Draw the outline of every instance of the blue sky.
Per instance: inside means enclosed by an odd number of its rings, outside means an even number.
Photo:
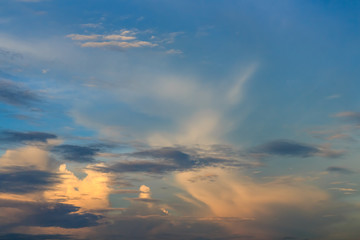
[[[355,1],[142,1],[2,0],[0,6],[0,198],[0,239],[355,239],[359,234],[359,156],[358,149],[360,118],[358,93],[360,72],[359,68],[360,4]]]

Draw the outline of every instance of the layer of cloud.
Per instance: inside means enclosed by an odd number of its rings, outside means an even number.
[[[43,143],[47,142],[47,140],[51,139],[55,139],[58,137],[54,134],[43,132],[22,132],[7,130],[5,130],[0,132],[0,142],[5,143],[14,144],[14,143],[35,142],[43,142]]]
[[[100,47],[111,47],[126,48],[130,48],[149,47],[153,47],[158,45],[147,41],[140,41],[126,42],[122,42],[110,41],[108,42],[87,42],[80,45],[83,47],[95,47],[93,48]]]
[[[74,239],[73,237],[65,235],[55,234],[41,234],[35,235],[29,234],[11,233],[8,234],[0,235],[0,240],[48,240],[52,239],[57,240],[69,240]]]
[[[0,102],[16,106],[24,106],[28,107],[37,102],[41,99],[40,98],[36,93],[25,87],[15,82],[3,79],[0,79]]]
[[[53,148],[52,151],[53,152],[61,156],[62,159],[70,161],[88,163],[95,161],[95,159],[94,158],[101,149],[100,147],[96,146],[88,146],[68,145],[58,145]]]
[[[3,209],[9,208],[18,209],[19,213],[18,216],[18,220],[15,224],[18,226],[31,226],[50,227],[73,228],[80,228],[99,225],[98,221],[103,217],[98,215],[87,213],[78,213],[79,207],[73,205],[60,203],[35,202],[29,201],[18,201],[14,200],[0,199],[0,204]],[[13,224],[9,223],[7,224],[1,224],[3,228],[13,227]],[[7,212],[3,211],[3,213],[0,213],[0,217]]]
[[[279,155],[288,156],[307,157],[316,156],[327,157],[338,157],[342,155],[345,151],[331,149],[329,145],[318,145],[320,146],[305,144],[290,140],[275,140],[256,147],[250,150],[250,152],[255,153],[270,155]]]
[[[106,172],[115,172],[119,173],[134,172],[156,173],[158,174],[175,171],[181,171],[204,167],[204,166],[219,165],[246,166],[246,163],[239,161],[198,155],[194,152],[190,154],[184,152],[180,149],[168,147],[163,147],[165,148],[146,150],[132,153],[124,155],[131,159],[124,160],[105,166],[97,166],[95,170]]]
[[[238,221],[223,221],[219,224],[227,229],[228,233],[248,235],[248,239],[284,239],[291,237],[295,239],[330,239],[347,238],[352,239],[356,231],[356,226],[352,226],[352,230],[347,233],[335,235],[345,219],[359,218],[358,212],[352,216],[353,210],[359,208],[354,205],[343,204],[331,199],[330,194],[318,187],[314,183],[290,177],[285,181],[260,181],[234,171],[218,168],[206,168],[201,170],[178,173],[175,178],[180,187],[184,189],[189,196],[185,195],[183,199],[203,210],[203,214],[209,217],[230,218],[238,219]],[[216,179],[210,180],[204,176],[216,176]],[[349,189],[341,189],[345,191],[352,191]],[[323,217],[329,215],[333,217]]]
[[[82,41],[81,46],[84,47],[100,48],[102,47],[115,48],[124,49],[128,48],[151,47],[155,47],[159,44],[148,41],[138,40],[136,36],[137,32],[128,30],[121,30],[120,33],[116,33],[107,35],[99,34],[84,35],[80,34],[70,34],[66,36],[75,41]]]
[[[347,168],[335,166],[331,166],[326,169],[329,172],[331,172],[343,174],[351,174],[355,172]]]
[[[335,114],[335,117],[344,119],[357,125],[360,125],[360,112],[354,112],[348,111],[350,112],[342,112]]]
[[[38,191],[43,191],[50,188],[61,181],[58,175],[54,173],[46,171],[35,170],[19,169],[7,169],[7,171],[0,171],[0,192],[21,194],[33,192]]]

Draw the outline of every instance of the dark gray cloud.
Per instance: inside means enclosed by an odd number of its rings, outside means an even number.
[[[94,157],[95,157],[97,153],[101,150],[101,146],[88,146],[68,145],[61,145],[53,148],[52,151],[53,152],[59,155],[65,160],[79,162],[91,162],[95,161]]]
[[[58,137],[54,134],[42,132],[22,132],[7,130],[0,132],[0,142],[5,143],[14,144],[24,142],[45,142],[49,139],[55,139]]]
[[[127,155],[135,158],[137,160],[127,161],[123,161],[115,163],[109,166],[103,167],[97,167],[96,169],[100,171],[111,172],[117,172],[121,173],[126,172],[136,172],[159,173],[163,173],[171,171],[182,171],[195,168],[217,164],[237,164],[233,161],[230,161],[222,159],[212,158],[206,158],[188,154],[178,149],[166,147],[167,148],[154,149],[132,153]]]
[[[0,172],[0,192],[21,194],[33,192],[38,191],[42,191],[48,189],[53,185],[59,182],[59,175],[57,174],[45,171],[24,169],[18,168],[20,169],[13,169],[13,171]]]
[[[26,107],[30,106],[35,103],[40,101],[40,97],[34,92],[17,83],[8,80],[0,79],[0,102],[16,106],[26,106]]]
[[[256,153],[260,153],[276,155],[298,156],[304,157],[308,157],[315,154],[319,152],[319,151],[320,150],[315,147],[308,145],[289,140],[275,140],[256,147],[250,151]]]
[[[34,235],[28,234],[10,233],[9,234],[1,235],[0,236],[0,240],[50,240],[52,239],[57,240],[61,240],[66,239],[64,240],[70,239],[68,240],[74,239],[74,238],[68,235],[64,235],[56,234],[52,235],[48,234]]]
[[[133,153],[132,155],[136,157],[142,157],[149,158],[162,159],[168,162],[172,162],[176,164],[177,166],[186,168],[194,166],[194,162],[189,155],[177,149],[171,148],[162,148],[160,149],[155,149],[144,151]]]
[[[80,208],[73,205],[67,204],[57,204],[37,205],[33,210],[33,214],[24,220],[23,223],[25,225],[32,226],[53,227],[53,226],[65,228],[81,228],[86,227],[95,226],[99,224],[97,221],[101,219],[101,216],[88,213],[76,213]]]
[[[131,161],[127,162],[121,162],[113,164],[107,167],[96,167],[97,170],[107,172],[116,172],[120,173],[129,172],[141,172],[158,173],[162,173],[170,171],[174,171],[180,169],[178,166],[164,162],[160,162],[140,161]]]
[[[341,156],[346,152],[343,150],[337,150],[331,149],[329,145],[312,145],[301,143],[295,141],[289,140],[275,140],[253,148],[248,151],[253,154],[276,155],[302,157],[320,156],[323,157],[336,158]]]
[[[344,174],[350,174],[354,173],[353,171],[347,168],[334,166],[331,166],[326,169],[328,172],[332,172]]]
[[[6,208],[13,208],[21,210],[24,215],[22,216],[18,216],[19,220],[15,223],[6,224],[1,226],[1,228],[6,229],[11,229],[12,227],[25,226],[52,227],[71,228],[79,228],[95,226],[99,225],[98,220],[102,219],[102,216],[89,213],[78,213],[79,207],[69,204],[58,203],[40,202],[29,202],[10,200],[0,199],[0,206]]]

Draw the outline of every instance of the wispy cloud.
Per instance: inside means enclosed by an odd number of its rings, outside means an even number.
[[[20,84],[8,80],[0,79],[0,102],[16,106],[26,106],[26,107],[30,106],[35,103],[40,101],[40,99],[39,95],[27,88]]]
[[[171,49],[169,51],[168,49],[165,53],[167,54],[174,55],[184,54],[183,53],[181,50],[175,49]]]
[[[160,174],[176,171],[184,171],[192,169],[198,169],[207,166],[213,166],[217,165],[226,166],[251,167],[251,164],[235,159],[218,156],[211,156],[211,154],[205,154],[197,153],[196,149],[190,150],[187,154],[182,148],[166,147],[158,149],[153,149],[126,154],[122,154],[124,159],[110,165],[96,166],[94,169],[99,171],[106,172],[127,173],[125,172],[140,172]]]
[[[122,49],[128,48],[151,47],[159,46],[158,44],[153,42],[148,41],[138,40],[136,36],[139,33],[136,31],[128,30],[124,29],[117,33],[110,34],[106,35],[102,34],[92,34],[88,35],[76,34],[70,34],[66,36],[72,40],[79,41],[84,41],[81,44],[82,47],[91,47],[96,48],[103,47],[124,48]]]
[[[100,47],[109,47],[128,48],[135,48],[147,46],[148,47],[153,47],[158,45],[150,42],[144,41],[122,42],[110,41],[111,42],[87,42],[80,45],[83,47],[95,47],[93,48]]]
[[[347,112],[341,112],[334,115],[335,117],[344,119],[351,122],[355,123],[356,125],[360,125],[360,112],[357,112],[349,111]]]
[[[5,130],[0,132],[0,142],[7,144],[21,143],[28,142],[45,142],[49,139],[55,139],[58,137],[54,134],[43,132],[22,132],[7,130]]]

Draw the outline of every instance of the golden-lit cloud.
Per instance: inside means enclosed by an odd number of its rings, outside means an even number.
[[[58,172],[62,177],[62,181],[58,184],[54,186],[52,190],[44,192],[44,197],[49,201],[58,201],[63,203],[70,204],[80,207],[80,211],[101,210],[106,209],[110,207],[109,199],[108,198],[112,188],[109,187],[110,181],[110,177],[108,173],[103,173],[95,171],[89,169],[83,170],[87,177],[80,179],[72,172],[67,169],[65,164],[62,164],[59,168]]]
[[[271,206],[278,204],[292,206],[306,210],[310,210],[313,206],[321,201],[328,199],[327,193],[313,186],[298,182],[291,182],[287,183],[274,181],[262,183],[256,182],[250,178],[245,176],[237,176],[233,173],[220,168],[208,168],[198,171],[194,171],[179,173],[176,176],[177,182],[194,198],[201,202],[205,203],[211,210],[214,215],[220,217],[254,218],[272,214]],[[203,176],[217,176],[215,181],[209,181]]]

